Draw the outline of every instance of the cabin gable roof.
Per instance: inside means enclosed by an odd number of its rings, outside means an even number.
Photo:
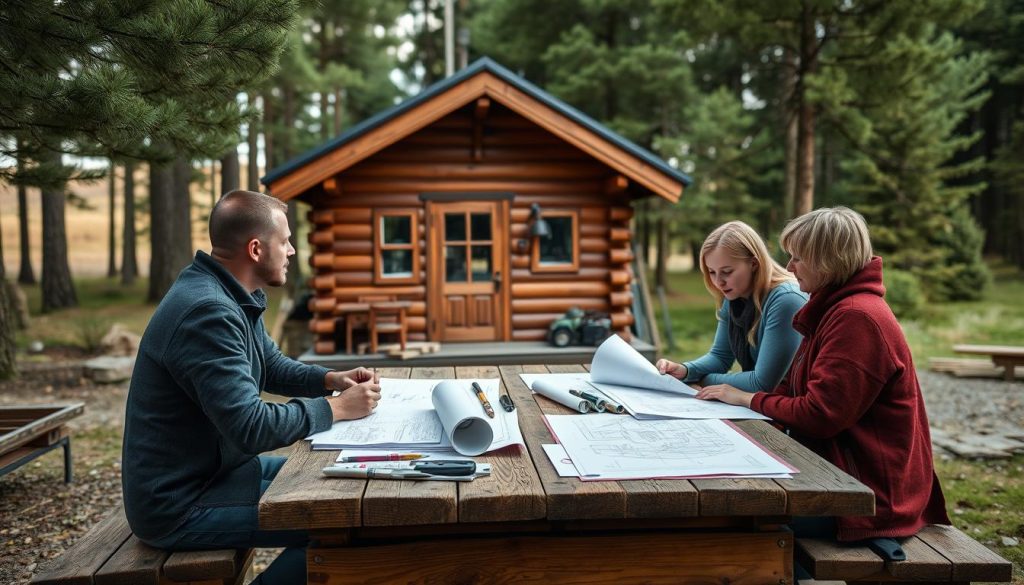
[[[260,181],[280,200],[290,200],[327,179],[440,119],[480,97],[492,99],[658,195],[674,203],[691,181],[690,177],[669,165],[659,157],[620,136],[588,116],[513,73],[486,56],[459,72],[433,85],[416,95],[355,125],[335,138],[271,170]]]

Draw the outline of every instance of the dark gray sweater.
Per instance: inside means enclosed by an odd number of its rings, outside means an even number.
[[[266,307],[266,297],[260,289],[251,294],[217,261],[200,250],[191,265],[184,269],[156,310],[143,335],[128,394],[123,446],[122,479],[126,515],[133,532],[143,540],[164,537],[181,525],[195,505],[242,505],[258,503],[260,479],[259,453],[289,445],[311,433],[329,429],[333,418],[324,387],[325,368],[302,364],[284,356],[266,333],[261,316]],[[285,404],[266,403],[259,398],[261,389],[296,398]]]

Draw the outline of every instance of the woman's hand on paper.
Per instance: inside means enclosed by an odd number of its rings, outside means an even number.
[[[681,380],[686,378],[688,374],[688,370],[686,366],[666,359],[659,359],[656,363],[656,367],[660,374],[667,374]]]
[[[724,403],[741,406],[749,408],[752,400],[753,394],[742,391],[728,384],[716,384],[702,387],[696,396],[696,398],[704,400],[717,400]]]
[[[346,389],[339,395],[326,398],[332,408],[333,421],[358,419],[370,415],[381,399],[380,386],[375,379],[371,380],[359,383]]]

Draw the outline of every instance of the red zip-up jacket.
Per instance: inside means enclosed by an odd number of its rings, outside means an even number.
[[[882,259],[877,256],[841,286],[827,287],[811,295],[806,305],[794,316],[793,327],[804,336],[787,377],[772,393],[755,393],[750,407],[789,427],[793,437],[873,490],[876,497],[875,516],[837,518],[838,540],[852,541],[876,537],[899,537],[912,535],[928,523],[949,524],[944,498],[934,470],[928,420],[911,353],[898,322],[883,298]]]

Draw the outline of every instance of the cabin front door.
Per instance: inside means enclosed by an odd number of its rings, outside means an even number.
[[[428,201],[427,205],[428,225],[428,325],[430,339],[441,341],[491,341],[506,339],[508,239],[507,201],[468,201],[444,202]]]

